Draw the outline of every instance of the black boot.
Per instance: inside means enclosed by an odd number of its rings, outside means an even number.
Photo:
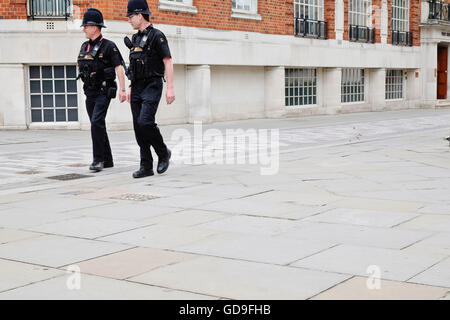
[[[108,161],[105,161],[104,164],[104,168],[110,168],[114,167],[114,164],[112,160]]]
[[[159,159],[157,169],[158,174],[162,174],[163,173],[168,169],[169,165],[169,161],[171,157],[171,152],[168,148],[167,150],[167,154],[168,153],[166,157],[161,159]]]
[[[133,173],[133,178],[140,178],[148,176],[153,176],[154,174],[153,169],[147,169],[143,167],[139,167],[141,168],[137,171]]]
[[[96,172],[102,171],[104,167],[104,162],[102,162],[94,161],[91,165],[89,169],[90,170]]]

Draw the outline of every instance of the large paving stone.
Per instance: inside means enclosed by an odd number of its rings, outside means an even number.
[[[294,221],[264,217],[257,217],[241,215],[237,215],[199,225],[201,227],[207,229],[215,230],[223,232],[233,232],[245,234],[272,235],[275,235],[289,230],[296,226],[298,223]]]
[[[147,201],[142,202],[138,201],[138,203],[132,204],[117,204],[85,209],[78,210],[71,212],[80,215],[90,217],[94,217],[111,219],[122,220],[136,221],[140,221],[161,215],[164,215],[168,213],[176,212],[182,210],[181,208],[165,207],[160,206],[156,206]]]
[[[59,236],[42,236],[42,237],[27,239],[0,245],[0,258],[13,260],[51,267],[59,267],[80,262],[85,260],[120,251],[130,248],[130,246],[120,244],[116,244],[97,241],[63,237]]]
[[[113,235],[100,238],[98,240],[117,243],[122,243],[131,245],[164,249],[172,249],[184,244],[186,244],[204,239],[219,232],[197,227],[184,227],[161,225],[151,225],[151,226],[124,232]]]
[[[59,275],[64,274],[64,272],[60,270],[18,262],[0,259],[0,292],[23,286],[40,281],[58,276]]]
[[[104,236],[139,228],[141,227],[148,226],[149,224],[130,221],[119,220],[90,217],[79,217],[72,219],[63,221],[55,222],[27,228],[27,230],[50,234],[76,237],[81,238],[93,239]]]
[[[85,261],[77,264],[80,269],[81,273],[85,273],[89,274],[118,279],[124,279],[141,274],[160,267],[180,262],[194,257],[193,255],[182,253],[149,248],[134,248],[132,249],[123,251]]]
[[[13,299],[36,300],[36,299],[43,300],[132,300],[136,299],[143,300],[193,300],[204,299],[208,300],[217,298],[192,293],[151,286],[119,280],[104,278],[96,276],[81,274],[80,289],[69,289],[74,288],[73,284],[69,287],[67,283],[73,283],[70,277],[74,275],[70,273],[69,274],[16,289],[0,293],[0,299],[7,300]]]
[[[29,238],[38,237],[44,235],[39,233],[31,232],[20,230],[4,228],[0,228],[0,244],[21,240]]]
[[[423,215],[416,218],[410,221],[404,223],[399,226],[401,228],[410,229],[423,230],[427,230],[441,232],[450,232],[450,215],[434,215],[428,214],[430,215]]]
[[[159,215],[155,217],[147,219],[140,221],[152,224],[172,225],[173,226],[187,227],[221,219],[225,218],[229,216],[229,214],[212,211],[201,210],[191,209]]]
[[[297,260],[334,246],[335,243],[304,240],[285,239],[280,237],[275,237],[256,235],[247,235],[232,233],[228,233],[215,236],[186,245],[177,247],[177,250],[193,253],[244,260],[284,265]]]
[[[421,272],[443,259],[444,256],[434,253],[404,252],[400,250],[385,249],[359,246],[340,245],[301,260],[291,265],[311,269],[325,271],[355,275],[367,276],[370,271],[369,267],[374,266],[378,267],[381,279],[404,281]]]
[[[376,227],[391,227],[418,216],[418,214],[411,213],[393,212],[381,211],[367,210],[344,208],[336,208],[314,216],[303,219],[303,221],[311,221],[333,223],[345,224],[360,225]]]
[[[420,274],[410,279],[409,282],[426,284],[429,285],[440,286],[450,288],[450,258],[448,258],[443,261],[438,263]]]
[[[190,260],[158,269],[129,279],[131,281],[166,287],[234,299],[306,299],[323,291],[347,279],[348,276],[337,274],[307,270],[250,262],[207,257]]]
[[[360,245],[365,246],[396,249],[401,249],[432,235],[430,231],[410,230],[395,228],[379,228],[363,226],[312,222],[301,221],[297,226],[290,230],[277,236],[283,238],[297,240],[305,240],[331,242],[341,244]]]
[[[354,277],[312,298],[311,300],[435,300],[440,299],[446,295],[449,290],[446,288],[413,284],[410,283],[384,280],[380,280],[379,287],[376,287],[373,279],[362,277]]]

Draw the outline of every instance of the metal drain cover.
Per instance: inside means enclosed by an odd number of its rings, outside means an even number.
[[[52,179],[56,180],[65,181],[78,179],[92,177],[91,175],[87,175],[71,173],[72,174],[59,175],[57,176],[47,177],[48,179]]]
[[[137,201],[145,201],[152,200],[158,198],[158,197],[150,195],[140,194],[122,194],[115,196],[109,198],[114,199],[124,200]]]
[[[16,172],[17,174],[21,174],[30,175],[43,173],[43,171],[33,170],[30,170],[26,171]]]

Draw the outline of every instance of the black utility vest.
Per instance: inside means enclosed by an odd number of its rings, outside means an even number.
[[[154,48],[153,43],[154,39],[153,34],[154,30],[151,26],[142,38],[134,37],[133,46],[130,50],[130,68],[129,72],[131,77],[131,81],[137,81],[139,82],[148,80],[152,78],[159,77],[159,78],[164,76],[164,70],[156,70],[155,66],[157,66],[161,59]]]
[[[96,89],[102,86],[107,86],[114,82],[115,78],[115,69],[108,65],[110,61],[105,58],[99,60],[99,54],[104,54],[99,52],[100,49],[104,40],[102,37],[99,42],[93,47],[87,42],[83,44],[78,57],[79,76],[82,80],[86,88],[91,89]]]

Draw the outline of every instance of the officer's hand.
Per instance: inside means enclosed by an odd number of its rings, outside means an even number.
[[[119,91],[119,99],[120,103],[122,103],[127,100],[127,93],[122,91]]]
[[[127,91],[126,99],[128,103],[129,102],[130,104],[131,96],[131,87],[129,87]]]
[[[166,100],[167,104],[171,104],[175,99],[174,89],[168,87],[166,93]]]

